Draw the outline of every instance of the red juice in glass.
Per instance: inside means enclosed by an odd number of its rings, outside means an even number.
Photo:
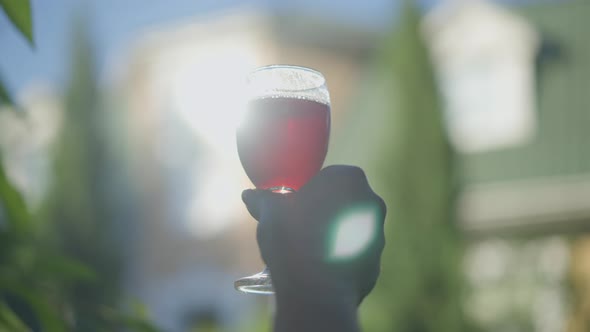
[[[243,122],[237,131],[237,142],[239,157],[247,175],[258,189],[268,189],[279,190],[283,188],[297,190],[302,186],[321,169],[327,152],[330,128],[330,107],[326,104],[306,99],[283,97],[267,97],[251,100],[248,105],[248,109]]]

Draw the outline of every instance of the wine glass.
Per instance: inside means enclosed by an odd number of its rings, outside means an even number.
[[[271,65],[256,69],[247,76],[248,105],[246,113],[237,130],[237,144],[239,157],[245,172],[257,189],[262,189],[284,194],[292,193],[301,187],[321,169],[327,152],[330,129],[330,102],[329,93],[323,75],[319,72],[305,67],[286,65]],[[260,294],[274,294],[272,283],[268,268],[260,273],[235,281],[235,288],[241,292]]]

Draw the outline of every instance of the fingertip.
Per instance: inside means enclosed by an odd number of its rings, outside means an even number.
[[[383,217],[383,219],[385,219],[387,212],[387,206],[385,202],[380,196],[376,195],[377,196],[378,204],[380,208],[381,214]]]
[[[322,171],[329,176],[332,176],[356,182],[356,181],[360,181],[367,184],[367,177],[363,169],[357,166],[347,165],[332,165],[323,169]]]
[[[286,195],[275,193],[268,190],[256,189],[250,189],[242,191],[242,199],[247,208],[249,212],[256,220],[260,219],[262,211],[267,210],[272,207],[274,209],[279,208],[282,204],[283,200],[287,198]]]
[[[260,194],[258,190],[251,189],[247,189],[242,192],[242,200],[246,206],[248,211],[254,219],[259,220],[260,200]]]
[[[246,204],[248,204],[249,201],[251,201],[255,192],[255,190],[251,189],[247,189],[243,191],[241,197],[242,197],[242,201]]]
[[[336,165],[331,165],[326,167],[321,170],[322,172],[335,173],[343,173],[360,175],[364,175],[364,172],[360,167],[352,165],[346,165],[338,164]]]

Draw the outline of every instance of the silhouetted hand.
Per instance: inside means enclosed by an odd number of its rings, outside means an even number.
[[[373,288],[379,274],[381,254],[384,246],[383,224],[386,210],[383,200],[372,191],[364,173],[360,168],[351,166],[331,166],[322,170],[296,193],[278,194],[263,190],[247,190],[243,192],[243,199],[251,215],[258,220],[257,237],[262,257],[270,270],[277,298],[277,325],[281,326],[280,317],[291,317],[285,325],[300,324],[292,320],[301,320],[306,311],[311,316],[317,313],[318,317],[312,317],[310,322],[317,331],[356,331],[358,327],[349,329],[342,327],[335,329],[333,324],[356,324],[356,307]],[[345,323],[340,315],[355,315],[354,322]],[[276,328],[281,331],[292,330],[288,328]],[[310,331],[310,326],[300,327]],[[290,311],[298,311],[296,317]]]

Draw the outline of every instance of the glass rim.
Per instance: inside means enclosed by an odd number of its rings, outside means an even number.
[[[326,86],[326,80],[324,76],[320,71],[307,67],[297,65],[281,64],[272,64],[259,67],[251,71],[246,77],[246,81],[250,82],[252,76],[257,73],[269,70],[276,69],[290,69],[296,71],[301,71],[310,73],[316,75],[316,77],[320,79],[319,82],[312,87],[309,88],[289,89],[282,88],[277,90],[282,91],[289,91],[293,92],[314,90],[315,89],[320,89]]]

